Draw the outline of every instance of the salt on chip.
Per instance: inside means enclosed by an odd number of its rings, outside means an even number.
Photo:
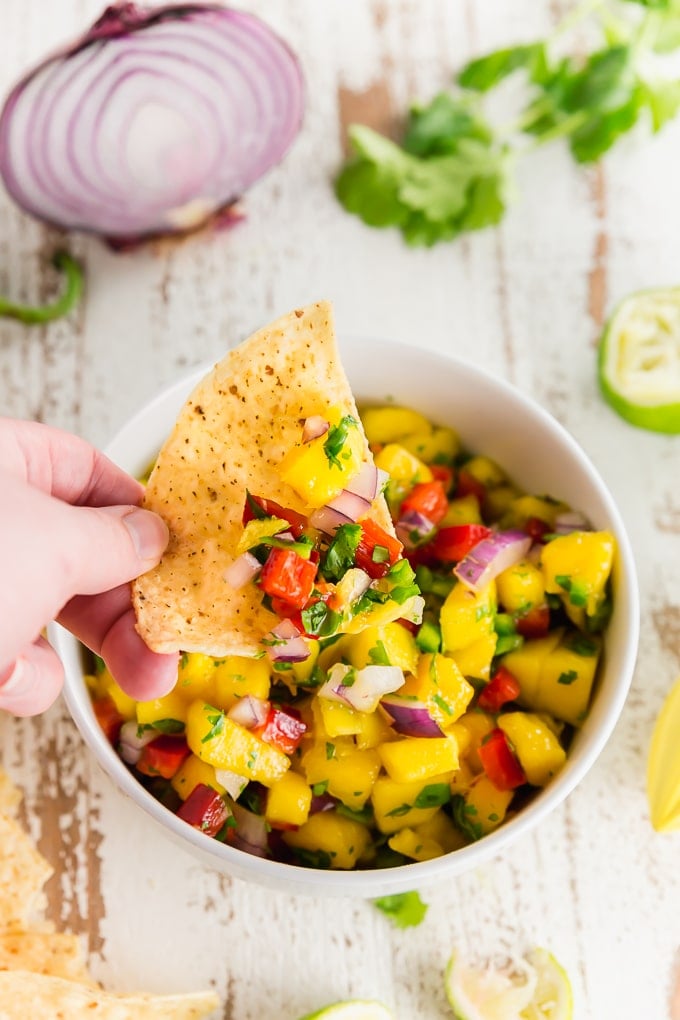
[[[138,630],[149,647],[158,652],[199,651],[216,657],[257,654],[261,640],[277,620],[261,603],[261,593],[253,584],[234,591],[223,579],[225,569],[233,562],[242,529],[242,512],[247,491],[303,513],[308,510],[295,490],[283,481],[279,472],[284,457],[299,441],[304,420],[313,415],[327,416],[332,407],[358,419],[356,404],[337,352],[330,304],[322,301],[284,316],[231,351],[195,389],[181,411],[173,431],[163,447],[148,482],[144,506],[163,516],[170,530],[170,542],[161,562],[132,585]],[[393,535],[392,521],[382,494],[374,502],[368,515]],[[366,462],[372,457],[362,428]]]
[[[20,970],[59,977],[93,986],[98,985],[88,972],[86,967],[81,940],[75,935],[68,933],[45,932],[32,929],[28,931],[0,932],[0,971],[11,970]]]
[[[220,1005],[217,995],[212,992],[163,996],[139,995],[115,995],[58,977],[24,971],[0,971],[0,1020],[194,1020],[208,1015]]]
[[[42,887],[53,872],[52,867],[35,848],[27,835],[14,820],[4,815],[0,815],[0,929],[25,929],[34,913],[42,903]]]

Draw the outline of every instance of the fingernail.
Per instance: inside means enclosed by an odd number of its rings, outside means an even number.
[[[137,553],[141,560],[157,562],[168,544],[169,532],[165,523],[157,514],[136,507],[123,517],[123,522],[131,537]]]

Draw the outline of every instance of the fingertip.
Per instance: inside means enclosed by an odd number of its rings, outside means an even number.
[[[39,714],[47,710],[57,699],[63,686],[64,678],[64,670],[61,662],[56,653],[45,639],[41,637],[34,643],[23,650],[16,660],[13,667],[7,671],[0,681],[0,708],[17,717],[27,717]]]
[[[103,642],[100,653],[117,682],[126,693],[137,700],[144,701],[164,696],[172,690],[177,681],[179,657],[178,653],[166,654],[158,654],[149,649],[136,630],[134,610],[130,609],[119,617],[108,632]]]

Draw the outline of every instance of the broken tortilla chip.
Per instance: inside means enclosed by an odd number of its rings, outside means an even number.
[[[261,639],[277,620],[262,604],[260,591],[252,584],[237,590],[228,586],[222,575],[237,556],[244,502],[248,491],[300,512],[309,512],[300,495],[281,478],[281,462],[300,439],[303,421],[312,416],[328,417],[332,408],[358,419],[357,407],[337,352],[330,304],[323,302],[294,311],[256,333],[229,354],[201,381],[187,400],[150,476],[143,506],[162,515],[170,530],[170,542],[160,564],[132,584],[138,631],[149,647],[158,652],[202,652],[213,656],[254,655],[262,650]],[[367,514],[387,532],[395,534],[384,496],[377,496]],[[363,429],[359,424],[364,462],[373,461]]]
[[[0,971],[0,1020],[90,1020],[192,1020],[207,1016],[219,1006],[218,996],[212,992],[163,996],[137,995],[115,995],[57,977],[25,971]]]
[[[13,819],[0,814],[0,929],[26,929],[31,918],[42,902],[42,887],[53,872],[52,867],[35,848],[27,835]]]
[[[91,986],[98,986],[87,970],[81,940],[75,935],[67,933],[32,931],[0,932],[0,971],[11,970],[20,970],[59,977]]]

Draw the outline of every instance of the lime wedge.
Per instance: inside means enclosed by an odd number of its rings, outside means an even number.
[[[507,968],[473,968],[466,965],[457,954],[453,955],[447,967],[445,977],[446,994],[458,1020],[571,1020],[573,1009],[571,987],[567,974],[551,953],[543,949],[534,949],[525,959],[517,959]]]
[[[678,680],[667,697],[657,719],[653,732],[647,764],[647,793],[652,825],[656,831],[670,831],[680,829],[680,743],[677,736],[680,731],[680,680]]]
[[[392,1012],[379,1002],[370,1000],[351,1000],[330,1005],[316,1012],[307,1015],[299,1020],[395,1020]]]
[[[599,347],[598,372],[600,387],[604,397],[619,415],[635,426],[662,433],[680,433],[680,287],[642,291],[631,295],[620,304],[607,325]]]

